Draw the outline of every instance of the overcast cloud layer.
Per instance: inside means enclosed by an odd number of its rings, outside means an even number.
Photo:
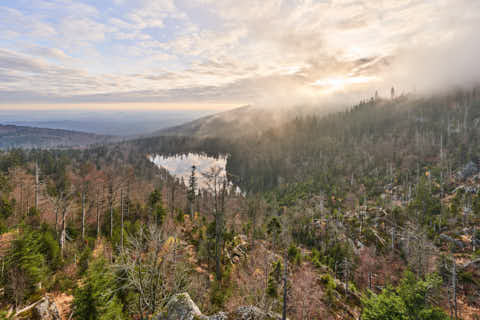
[[[275,105],[317,102],[323,99],[338,100],[357,99],[378,90],[384,94],[393,84],[401,91],[417,90],[427,92],[453,86],[470,85],[480,80],[480,0],[466,0],[211,0],[101,0],[5,0],[0,2],[0,103],[155,102],[182,103],[201,102]]]

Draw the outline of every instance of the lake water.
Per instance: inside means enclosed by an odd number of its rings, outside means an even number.
[[[158,155],[150,156],[150,160],[155,164],[168,170],[170,174],[174,175],[180,179],[183,178],[187,186],[191,172],[192,165],[196,165],[196,175],[199,187],[203,189],[207,187],[207,181],[201,173],[207,173],[212,167],[217,167],[221,168],[221,175],[226,176],[226,170],[227,156],[222,156],[215,158],[202,154],[189,153],[185,155],[167,156]]]

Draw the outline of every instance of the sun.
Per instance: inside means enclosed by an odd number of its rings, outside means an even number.
[[[312,85],[324,88],[328,91],[332,91],[341,90],[351,85],[361,84],[365,84],[374,81],[378,80],[378,77],[372,76],[347,76],[345,77],[335,77],[316,80]]]

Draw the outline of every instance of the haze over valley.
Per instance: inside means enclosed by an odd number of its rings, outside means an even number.
[[[80,109],[72,110],[59,109],[49,110],[40,110],[36,109],[26,110],[4,109],[0,108],[0,124],[10,124],[20,126],[69,130],[86,132],[103,135],[111,135],[124,137],[131,136],[146,135],[158,130],[182,124],[206,115],[217,112],[216,110],[128,110],[121,109],[117,110],[84,110]]]

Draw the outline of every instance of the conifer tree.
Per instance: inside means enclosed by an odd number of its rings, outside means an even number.
[[[187,194],[188,206],[188,211],[193,219],[194,202],[195,204],[196,194],[197,183],[196,172],[196,166],[192,164],[191,170],[191,174],[189,178],[189,182]]]

